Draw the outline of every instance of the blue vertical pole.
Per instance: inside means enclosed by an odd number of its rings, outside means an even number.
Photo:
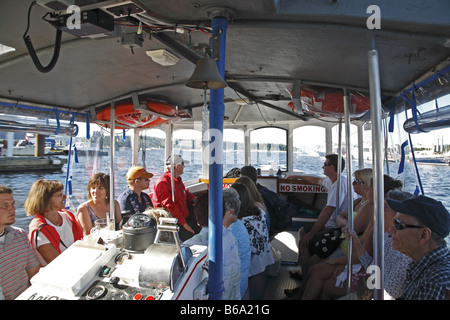
[[[210,149],[212,153],[210,159],[215,159],[209,165],[209,267],[209,276],[208,285],[209,299],[214,300],[221,300],[223,295],[223,266],[222,243],[223,207],[223,149],[222,151],[223,139],[224,99],[224,89],[215,89],[210,91],[210,125],[211,139],[210,144],[214,140],[215,149]],[[213,37],[219,37],[219,58],[217,65],[220,74],[224,79],[225,65],[225,55],[226,31],[228,24],[227,20],[222,18],[214,18],[212,21],[213,33]]]

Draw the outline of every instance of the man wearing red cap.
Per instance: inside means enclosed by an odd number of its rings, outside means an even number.
[[[128,171],[126,175],[127,182],[128,188],[120,194],[117,200],[121,209],[122,215],[122,223],[126,222],[130,216],[136,213],[143,212],[149,207],[152,207],[152,203],[150,198],[148,194],[143,191],[149,188],[150,179],[154,174],[147,172],[145,168],[137,166],[132,166]]]
[[[190,206],[195,198],[193,194],[186,189],[181,177],[183,173],[185,164],[189,163],[179,155],[175,155],[173,161],[170,156],[166,162],[166,171],[155,184],[154,188],[154,192],[152,196],[152,201],[155,208],[162,207],[170,213],[173,217],[178,219],[178,223],[181,227],[179,233],[179,238],[183,241],[198,233],[200,229],[195,220],[192,213],[190,215],[188,206]],[[173,183],[174,191],[172,196],[172,189],[171,168],[172,162],[173,162]]]

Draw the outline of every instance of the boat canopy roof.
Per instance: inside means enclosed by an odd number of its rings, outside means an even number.
[[[225,89],[225,125],[264,122],[273,124],[296,120],[312,124],[318,124],[317,114],[307,112],[294,103],[302,90],[311,89],[316,92],[324,88],[346,89],[369,95],[368,52],[373,46],[378,50],[379,56],[381,90],[385,110],[394,102],[397,113],[403,109],[402,92],[410,100],[412,92],[406,90],[417,84],[423,84],[415,93],[416,99],[431,100],[449,93],[450,37],[450,2],[446,0],[425,1],[355,0],[312,1],[294,0],[232,0],[222,1],[150,0],[128,1],[74,0],[82,12],[113,19],[112,30],[107,22],[96,25],[89,21],[82,25],[88,34],[80,37],[76,29],[69,29],[67,21],[63,27],[59,56],[53,69],[48,72],[39,71],[32,60],[22,37],[27,34],[42,65],[50,64],[55,48],[56,20],[50,12],[63,13],[51,7],[68,1],[40,1],[29,11],[31,0],[3,1],[0,6],[1,44],[16,50],[0,55],[0,102],[33,106],[84,113],[91,112],[92,116],[109,105],[114,100],[116,104],[136,97],[161,100],[192,113],[192,120],[200,120],[204,98],[203,91],[187,87],[185,83],[193,73],[197,60],[209,54],[213,45],[211,20],[221,16],[228,20],[226,39],[225,78],[228,85]],[[163,66],[153,61],[147,51],[163,49],[176,57],[176,64]],[[75,17],[76,11],[71,11],[69,19]],[[362,119],[369,117],[367,112]]]

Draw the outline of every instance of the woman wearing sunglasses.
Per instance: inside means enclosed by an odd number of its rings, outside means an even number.
[[[361,234],[365,229],[368,225],[370,221],[371,215],[373,215],[373,201],[370,201],[368,192],[369,192],[372,176],[372,168],[366,168],[357,170],[353,174],[355,178],[352,184],[354,192],[361,197],[353,201],[353,216],[354,214],[353,227],[357,234]],[[348,223],[348,210],[346,210],[339,214],[336,220],[337,225],[340,227],[346,227]],[[363,214],[358,214],[361,212]]]
[[[306,300],[317,299],[331,299],[344,296],[347,292],[347,256],[345,255],[340,257],[330,258],[321,263],[315,264],[302,282],[301,290],[297,293],[296,297]],[[358,259],[359,255],[365,254],[365,258],[371,262],[371,258],[373,245],[373,219],[359,238],[356,234],[345,234],[348,239],[351,235],[354,239],[353,244],[353,248],[356,253],[352,258],[352,288],[355,292],[359,278],[367,276],[365,267],[371,264],[364,264]],[[384,174],[385,192],[397,189],[401,186],[400,181],[394,179]],[[367,195],[371,198],[373,190],[372,181]],[[385,231],[391,224],[390,221],[385,227]],[[388,219],[385,220],[392,221],[392,218]]]

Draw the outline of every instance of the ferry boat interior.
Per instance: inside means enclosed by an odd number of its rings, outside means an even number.
[[[298,214],[287,231],[274,236],[271,243],[281,254],[281,270],[267,285],[262,299],[281,299],[285,288],[295,286],[286,271],[297,266],[296,231],[300,225],[314,220],[326,201],[326,191],[304,181],[292,181],[284,178],[295,173],[293,135],[295,129],[306,126],[325,127],[325,141],[316,142],[329,154],[333,149],[332,129],[337,127],[347,142],[350,137],[350,123],[358,128],[357,138],[359,167],[364,167],[363,144],[364,126],[370,123],[372,143],[377,229],[382,230],[383,203],[382,190],[385,131],[390,126],[403,126],[393,121],[395,114],[406,114],[410,120],[409,133],[449,127],[449,111],[442,105],[423,119],[416,105],[450,94],[450,4],[447,0],[425,1],[297,0],[166,0],[13,0],[0,3],[0,47],[0,130],[33,132],[39,135],[89,136],[89,131],[77,130],[76,122],[85,123],[87,130],[96,124],[106,129],[134,133],[129,157],[134,165],[139,165],[139,135],[149,129],[160,128],[166,133],[165,158],[173,153],[172,137],[177,130],[194,129],[205,135],[202,175],[188,187],[195,193],[209,188],[210,200],[210,236],[214,242],[222,227],[222,189],[234,180],[224,180],[223,153],[222,146],[224,129],[237,129],[244,133],[244,162],[253,166],[251,132],[261,128],[277,128],[285,131],[286,161],[282,167],[266,165],[257,181],[291,202],[300,203],[315,214]],[[210,289],[210,300],[221,296],[213,290],[219,281],[215,272],[222,260],[220,248],[211,246],[184,251],[179,245],[167,252],[147,250],[142,261],[152,254],[165,262],[158,266],[141,265],[140,276],[160,273],[159,283],[170,283],[170,294],[160,288],[146,289],[145,293],[157,299],[207,299],[206,286]],[[116,254],[120,251],[112,235],[108,244],[116,249],[103,251],[99,259],[94,250],[89,258],[98,262],[86,267],[82,278],[66,284],[69,289],[57,291],[71,299],[86,298],[86,289],[105,264],[120,270]],[[188,295],[175,284],[178,277],[197,281]],[[352,172],[350,143],[338,146],[346,158],[347,172]],[[114,139],[110,139],[111,182],[114,187]],[[209,261],[209,274],[197,267],[206,260],[206,251],[218,260]],[[47,288],[40,293],[29,291],[24,299],[54,294]],[[173,232],[173,221],[167,221],[158,232]],[[88,245],[84,243],[73,249],[73,257],[78,257]],[[94,298],[105,297],[104,286],[91,292]],[[43,285],[47,278],[42,275],[31,288]],[[383,299],[383,289],[375,289],[374,299]],[[67,254],[58,266],[72,262]],[[135,278],[129,281],[142,282]]]

